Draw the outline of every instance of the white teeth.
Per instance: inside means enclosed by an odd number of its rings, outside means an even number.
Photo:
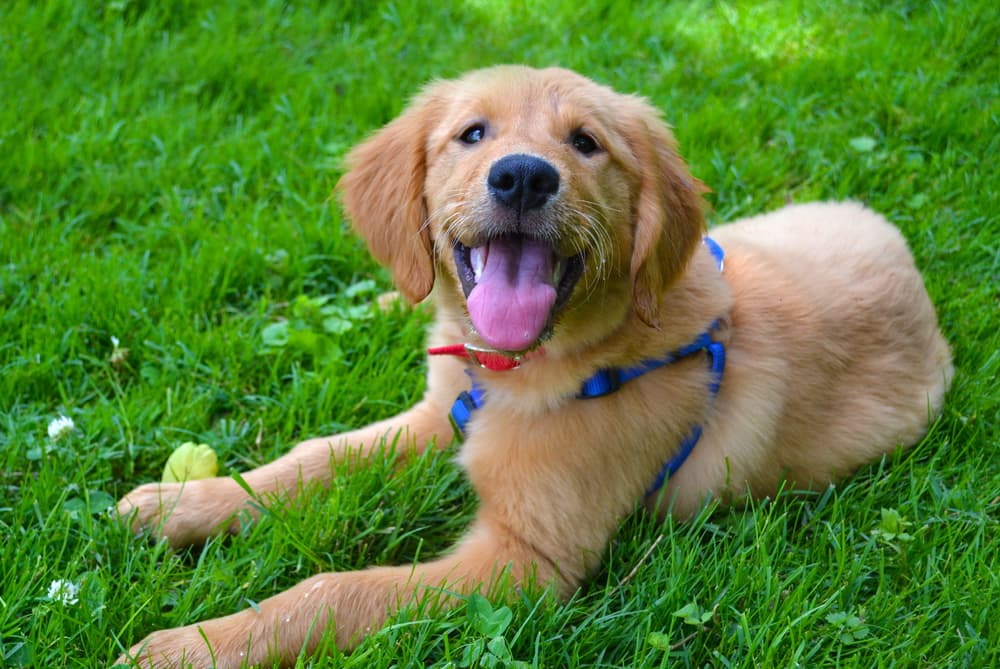
[[[478,282],[482,274],[485,265],[487,253],[487,246],[483,246],[470,249],[470,261],[473,271],[475,281]]]
[[[554,286],[558,286],[564,274],[566,264],[562,258],[558,258],[556,262],[553,272],[552,282]]]

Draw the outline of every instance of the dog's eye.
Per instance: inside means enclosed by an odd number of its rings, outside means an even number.
[[[570,142],[577,151],[586,156],[598,151],[599,147],[596,141],[592,136],[581,130],[577,130],[572,133],[570,137]]]
[[[476,123],[465,129],[459,137],[459,140],[464,143],[469,145],[479,143],[485,136],[485,126],[480,123]]]
[[[596,141],[592,136],[581,130],[573,132],[570,138],[570,142],[577,151],[586,156],[598,151],[599,147]]]

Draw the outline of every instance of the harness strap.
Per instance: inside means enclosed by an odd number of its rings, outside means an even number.
[[[694,426],[679,446],[677,453],[666,462],[646,494],[647,499],[655,494],[670,477],[674,476],[689,456],[700,439],[704,430],[700,424]],[[712,374],[712,378],[709,384],[709,390],[711,394],[711,400],[714,401],[719,391],[723,374],[725,368],[726,354],[724,344],[710,339],[704,349],[708,354]],[[702,337],[708,336],[706,332]]]

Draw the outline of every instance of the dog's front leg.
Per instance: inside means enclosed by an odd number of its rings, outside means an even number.
[[[332,627],[339,649],[353,649],[363,637],[383,624],[387,616],[407,604],[422,602],[433,608],[455,605],[457,597],[489,586],[503,575],[509,575],[509,586],[530,578],[542,585],[559,579],[550,563],[536,554],[531,546],[499,524],[491,526],[480,521],[451,554],[434,561],[413,566],[381,567],[353,572],[319,574],[282,593],[261,602],[257,608],[187,626],[154,632],[118,660],[124,664],[134,659],[144,667],[219,667],[292,665],[300,653],[310,654],[318,647],[322,634]]]
[[[398,416],[349,433],[304,441],[293,448],[289,453],[266,465],[245,473],[243,477],[255,494],[267,499],[274,496],[293,497],[302,484],[315,481],[327,486],[331,476],[331,458],[340,461],[356,458],[362,459],[399,437],[394,454],[399,457],[409,452],[420,452],[436,439],[439,445],[447,446],[452,433],[448,418],[448,407],[425,397],[421,403]],[[217,477],[176,484],[149,483],[135,488],[118,503],[118,514],[131,521],[133,529],[147,528],[156,535],[166,537],[173,546],[181,546],[204,541],[208,536],[223,531],[236,531],[239,526],[238,516],[242,511],[252,516],[258,513],[255,506],[248,504],[250,496],[233,478]]]

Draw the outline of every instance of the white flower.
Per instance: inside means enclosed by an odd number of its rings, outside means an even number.
[[[65,606],[75,605],[78,601],[79,586],[72,581],[59,579],[51,582],[48,590],[47,597],[50,601],[57,602]]]
[[[130,352],[128,348],[121,347],[121,340],[116,336],[112,335],[110,338],[112,345],[112,350],[109,356],[108,360],[117,370],[121,367],[128,357]]]
[[[60,415],[59,417],[51,421],[48,426],[48,436],[54,441],[61,439],[75,428],[74,421],[69,417]]]

